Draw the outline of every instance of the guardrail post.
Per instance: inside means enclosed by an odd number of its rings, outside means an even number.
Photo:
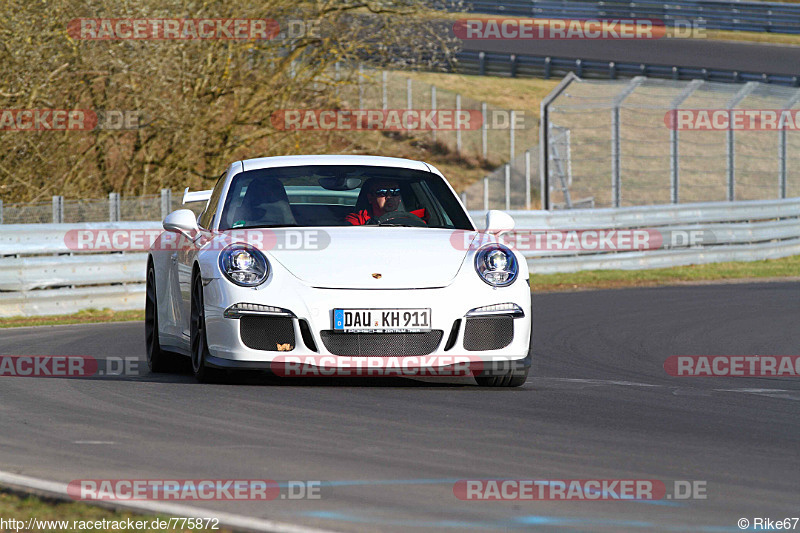
[[[679,177],[680,170],[679,147],[679,135],[677,127],[677,111],[679,106],[699,87],[705,82],[702,80],[693,80],[670,102],[670,113],[672,113],[672,122],[670,132],[670,191],[671,203],[675,204],[679,203],[679,188],[680,184]]]
[[[53,223],[63,223],[64,216],[63,209],[63,196],[52,196],[52,219]]]
[[[1,199],[0,200],[0,224],[3,224],[3,203]]]
[[[552,61],[551,57],[546,57],[544,61],[544,78],[548,80],[551,76],[551,65]]]
[[[517,74],[517,55],[515,54],[511,54],[510,57],[510,77],[515,78]]]
[[[479,54],[479,75],[483,76],[484,75],[486,74],[486,67],[485,52],[481,51]]]
[[[726,132],[727,188],[727,201],[735,201],[735,137],[733,128],[729,127]],[[733,124],[732,110],[736,106],[758,86],[758,82],[748,82],[735,94],[727,104],[729,124]]]
[[[109,221],[116,222],[120,220],[120,194],[112,191],[109,195]]]
[[[576,59],[575,62],[576,73],[578,77],[581,77],[583,73],[582,70],[582,60],[580,59]]]
[[[487,124],[488,118],[488,111],[486,102],[481,102],[482,122],[481,132],[482,138],[482,156],[485,161],[488,157],[488,128]]]
[[[435,85],[431,85],[431,107],[432,113],[436,113],[437,107],[437,90]],[[437,135],[437,130],[434,128],[432,131],[432,138],[435,144]]]
[[[614,61],[610,61],[612,62],[609,62],[609,78],[613,80],[616,79],[616,64]]]
[[[504,168],[505,188],[505,210],[510,210],[510,194],[511,192],[510,187],[511,163],[507,163]]]
[[[531,198],[531,154],[530,150],[526,150],[525,155],[525,187],[526,209],[530,210]]]
[[[171,212],[172,204],[172,198],[171,189],[161,189],[161,216],[162,220]]]
[[[462,133],[461,129],[458,125],[458,122],[455,123],[457,124],[456,131],[456,143],[457,153],[461,154],[462,150]],[[461,104],[461,97],[460,93],[456,95],[456,112],[457,110],[456,116],[460,118]]]
[[[623,90],[621,93],[614,98],[612,110],[612,130],[611,134],[612,154],[611,168],[612,180],[612,203],[613,207],[620,207],[621,203],[621,177],[620,156],[621,152],[620,141],[620,107],[625,98],[631,94],[645,79],[644,77],[635,77]]]
[[[483,179],[483,198],[484,210],[489,210],[489,184],[488,177]]]

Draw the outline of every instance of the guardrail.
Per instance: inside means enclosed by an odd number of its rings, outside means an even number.
[[[520,77],[542,77],[546,79],[553,77],[562,77],[571,72],[582,78],[614,79],[641,76],[656,78],[679,80],[701,80],[726,83],[740,83],[752,81],[796,87],[800,86],[800,77],[793,75],[786,75],[670,65],[620,62],[543,56],[468,51],[462,50],[457,53],[456,69],[459,73],[468,74]]]
[[[621,251],[522,249],[532,273],[550,273],[597,269],[644,269],[724,261],[752,261],[800,254],[800,198],[781,200],[729,202],[557,211],[508,211],[515,218],[517,229],[528,231],[612,230],[644,228],[657,231],[666,236],[664,246],[643,251]],[[160,222],[121,222],[72,224],[6,225],[0,235],[0,317],[73,313],[85,308],[143,309],[146,252],[130,252],[89,253],[76,251],[69,244],[68,232],[76,230],[159,230]],[[689,234],[702,234],[702,243],[693,245],[690,238],[670,241],[669,236]],[[485,221],[485,211],[471,211],[474,220],[480,225]]]
[[[569,250],[560,249],[522,249],[532,273],[542,274],[588,270],[622,269],[635,270],[729,261],[751,261],[783,257],[800,254],[800,197],[783,200],[697,203],[693,204],[554,211],[508,211],[514,217],[517,230],[542,231],[646,229],[655,230],[665,237],[665,243],[657,249],[624,251]],[[470,211],[472,217],[479,225],[483,224],[486,211]],[[701,244],[692,244],[691,235],[701,236]],[[516,241],[512,235],[503,238],[507,243]],[[680,239],[670,240],[677,235]]]
[[[76,251],[68,234],[77,230],[160,230],[161,222],[135,222],[62,224],[16,224],[4,225],[0,237],[0,316],[66,314],[89,308],[123,310],[144,309],[144,289],[146,252],[132,252],[91,253]]]
[[[702,23],[704,27],[712,29],[800,34],[800,5],[788,3],[770,2],[747,2],[712,0],[673,0],[668,3],[657,0],[617,1],[575,0],[504,0],[500,1],[472,0],[467,3],[469,11],[481,13],[544,18],[649,18],[661,20],[667,25],[679,25],[688,20]],[[455,11],[464,7],[451,6]]]

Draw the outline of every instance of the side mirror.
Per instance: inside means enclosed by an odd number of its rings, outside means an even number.
[[[513,218],[505,212],[498,210],[488,210],[486,217],[486,232],[493,234],[499,234],[513,230],[515,226],[515,222]]]
[[[167,231],[179,233],[193,240],[199,230],[197,221],[194,212],[188,209],[179,209],[167,215],[163,222],[163,228]]]

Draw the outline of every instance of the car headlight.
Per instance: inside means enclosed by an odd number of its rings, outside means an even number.
[[[269,265],[265,256],[255,247],[245,244],[236,243],[228,246],[222,250],[219,259],[220,268],[224,275],[232,282],[240,286],[253,287],[263,283],[269,273]]]
[[[475,257],[475,270],[484,282],[495,287],[500,287],[507,286],[513,283],[517,277],[518,273],[518,264],[515,256],[511,250],[505,246],[500,244],[490,244],[479,249]]]

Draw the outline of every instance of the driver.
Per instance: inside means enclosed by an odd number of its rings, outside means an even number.
[[[372,180],[368,185],[367,196],[368,208],[348,214],[344,219],[352,225],[364,225],[372,218],[378,218],[387,213],[397,211],[401,203],[400,188],[398,182],[391,180]],[[411,211],[411,213],[421,218],[425,218],[425,208]]]

